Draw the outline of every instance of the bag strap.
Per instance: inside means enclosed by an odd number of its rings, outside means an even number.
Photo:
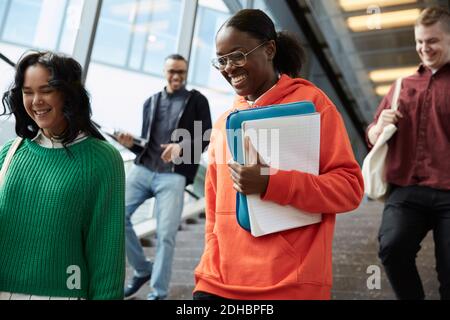
[[[395,112],[398,108],[398,102],[401,89],[402,81],[403,80],[402,78],[398,78],[396,81],[395,90],[393,96],[391,107],[391,110],[392,108]]]
[[[14,141],[9,150],[7,154],[4,162],[1,169],[0,174],[0,184],[1,186],[6,175],[7,170],[9,166],[16,151],[21,143],[23,139],[24,138],[18,137],[14,140]]]

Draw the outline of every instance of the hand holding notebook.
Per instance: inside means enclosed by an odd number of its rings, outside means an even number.
[[[309,101],[299,101],[295,102],[247,109],[234,111],[227,118],[226,124],[227,132],[227,142],[234,161],[242,165],[244,164],[244,148],[242,144],[242,122],[251,120],[272,118],[312,113],[316,111],[314,104]],[[251,231],[246,196],[239,192],[236,195],[236,216],[238,224],[244,229],[250,232]]]
[[[242,125],[242,139],[249,139],[258,152],[244,152],[244,158],[245,164],[256,164],[258,153],[261,158],[260,162],[269,163],[272,170],[296,170],[317,175],[319,171],[320,139],[320,116],[317,112],[309,114],[244,121]],[[282,206],[273,202],[261,200],[260,195],[247,195],[247,202],[252,236],[259,236],[320,222],[322,214],[312,214],[304,212],[290,206]],[[243,144],[247,151],[253,149],[244,140]],[[269,172],[262,172],[262,174],[269,174]]]

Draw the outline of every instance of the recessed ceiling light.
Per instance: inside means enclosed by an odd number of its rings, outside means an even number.
[[[414,25],[416,21],[420,14],[420,9],[411,9],[409,10],[405,10],[388,12],[384,13],[374,14],[370,14],[362,16],[357,16],[351,17],[347,19],[347,24],[350,29],[354,32],[370,31],[376,29],[385,29],[401,27]]]
[[[411,75],[415,73],[418,67],[416,66],[410,66],[412,67],[408,67],[389,69],[382,69],[369,72],[369,78],[374,82],[384,82],[393,81],[401,77],[403,77]]]
[[[383,85],[381,86],[377,86],[375,89],[376,94],[380,96],[385,96],[389,91],[391,87],[391,85]]]
[[[340,7],[344,10],[347,11],[364,10],[369,8],[370,7],[374,6],[383,7],[399,5],[407,4],[411,3],[415,3],[418,1],[416,0],[340,0],[339,3]]]

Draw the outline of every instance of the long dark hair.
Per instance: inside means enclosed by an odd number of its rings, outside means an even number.
[[[261,40],[261,42],[273,40],[275,41],[277,49],[273,64],[276,71],[289,75],[291,77],[299,77],[305,56],[305,52],[299,40],[292,34],[286,31],[276,32],[274,23],[269,16],[259,9],[244,9],[239,11],[223,24],[219,31],[225,27],[232,27],[242,32],[248,33],[257,39]]]
[[[40,129],[30,116],[26,112],[23,100],[22,91],[24,83],[26,70],[30,67],[38,64],[49,70],[51,77],[48,83],[50,87],[54,88],[63,94],[64,100],[63,113],[68,125],[61,137],[64,146],[73,141],[81,131],[86,134],[102,140],[105,140],[91,121],[91,108],[89,95],[81,81],[82,75],[82,69],[80,64],[72,58],[50,52],[27,52],[21,58],[16,67],[16,72],[14,81],[10,89],[4,93],[2,100],[3,108],[3,113],[0,115],[14,115],[16,122],[15,128],[17,135],[23,138],[34,138]]]

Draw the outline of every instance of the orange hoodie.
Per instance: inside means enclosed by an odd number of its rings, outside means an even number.
[[[254,107],[308,100],[313,102],[321,117],[321,131],[320,164],[318,176],[297,171],[279,171],[270,177],[267,190],[262,199],[284,205],[290,205],[306,212],[323,214],[321,223],[255,238],[237,224],[235,210],[236,196],[227,163],[232,158],[226,143],[225,126],[226,119],[231,110],[222,115],[214,127],[209,150],[209,162],[206,178],[206,208],[205,249],[200,262],[195,271],[196,291],[202,291],[232,299],[330,299],[332,280],[332,244],[335,220],[335,214],[353,210],[360,204],[363,194],[363,182],[359,165],[355,160],[344,124],[336,108],[326,95],[311,83],[302,79],[293,79],[283,74],[278,83],[261,97]],[[236,97],[234,108],[245,109],[250,107],[243,97]]]

